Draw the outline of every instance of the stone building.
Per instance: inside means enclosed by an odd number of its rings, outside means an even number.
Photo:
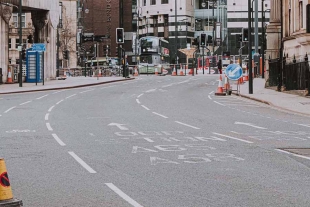
[[[31,13],[32,21],[32,25],[35,27],[34,32],[33,39],[35,43],[45,43],[46,47],[46,51],[44,53],[44,79],[56,78],[56,34],[57,26],[59,19],[60,12],[59,7],[59,0],[23,0],[22,9],[24,13]],[[2,68],[2,82],[6,82],[7,80],[9,61],[9,55],[8,51],[9,43],[9,22],[12,16],[12,13],[18,12],[19,0],[1,0],[0,11],[0,68]]]

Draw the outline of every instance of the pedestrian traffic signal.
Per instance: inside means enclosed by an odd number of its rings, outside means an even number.
[[[207,43],[210,44],[214,41],[212,41],[213,39],[211,35],[210,35],[208,35],[208,38]]]
[[[66,60],[68,59],[69,51],[68,50],[64,50],[63,53],[63,59],[67,59]]]
[[[116,42],[117,44],[121,44],[124,43],[124,29],[122,28],[116,28]]]
[[[238,42],[242,42],[242,35],[240,34],[236,34],[236,40],[237,44]]]
[[[201,36],[200,41],[200,42],[202,46],[205,46],[206,40],[206,34],[201,34],[200,38]]]
[[[248,32],[249,32],[248,28],[242,28],[242,42],[248,42]]]

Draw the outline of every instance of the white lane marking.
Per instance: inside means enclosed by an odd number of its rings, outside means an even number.
[[[88,90],[80,92],[80,94],[92,91],[94,91],[94,89],[89,89],[91,90]]]
[[[52,134],[52,135],[57,142],[62,146],[63,146],[67,145],[55,134]]]
[[[253,142],[241,139],[233,137],[226,135],[221,134],[213,132],[213,134],[221,136],[232,139],[247,143],[251,143],[249,144],[253,143]]]
[[[310,157],[305,156],[296,154],[289,152],[279,149],[274,149],[277,151],[288,154],[298,157],[310,160]]]
[[[213,91],[208,94],[210,95],[214,93],[215,92]]]
[[[46,123],[46,127],[47,127],[49,131],[53,131],[52,126],[51,128],[50,123]]]
[[[135,207],[144,207],[138,203],[123,192],[112,183],[104,183],[112,190],[122,198],[130,204]]]
[[[96,171],[94,170],[79,157],[72,151],[67,152],[83,167],[90,173],[96,173]]]
[[[64,101],[63,99],[59,101],[55,104],[57,105]]]
[[[21,105],[24,105],[29,103],[33,101],[28,101],[23,103],[19,104]]]
[[[147,110],[151,110],[150,109],[143,105],[140,105]]]
[[[116,126],[117,127],[121,130],[127,130],[129,129],[123,126],[124,124],[115,123],[111,123],[107,125],[110,126]]]
[[[5,111],[4,113],[7,113],[13,109],[17,107],[15,106],[13,107],[12,107]]]
[[[165,116],[155,112],[151,112],[154,114],[160,116],[164,118],[169,118]]]
[[[48,111],[49,112],[51,112],[55,106],[51,106]]]
[[[161,87],[164,88],[172,86],[174,84],[171,84],[167,85]]]
[[[52,94],[56,94],[61,92],[63,91],[57,91]]]
[[[74,95],[71,95],[65,98],[68,99],[72,97],[77,95],[76,94],[72,94]]]
[[[212,99],[210,95],[209,94],[208,97],[211,101]]]
[[[191,128],[196,129],[200,129],[200,128],[186,124],[178,121],[174,121],[177,123]]]
[[[49,113],[48,112],[45,116],[45,120],[47,121],[49,117]]]
[[[151,143],[155,142],[151,139],[149,138],[148,138],[142,138]]]
[[[151,89],[145,92],[148,93],[153,92],[157,90],[156,87],[155,89]]]
[[[38,100],[43,98],[49,95],[47,94],[38,98],[35,98]]]
[[[0,117],[2,116],[1,114]]]
[[[298,125],[308,127],[310,127],[310,125],[302,124],[296,124]]]
[[[266,128],[257,126],[250,123],[238,122],[233,123],[235,124],[244,125],[259,129],[268,129]]]
[[[92,133],[89,133],[91,137],[92,136],[96,136]]]
[[[213,102],[216,103],[220,105],[225,106],[225,105],[220,103],[216,101]]]
[[[136,97],[139,98],[144,95],[143,93],[139,95]]]
[[[136,101],[139,105],[140,103],[139,99],[136,99]]]

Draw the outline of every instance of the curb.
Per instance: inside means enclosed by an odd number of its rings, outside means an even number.
[[[291,113],[298,114],[296,115],[308,116],[306,117],[310,116],[310,114],[308,113],[304,113],[296,111],[286,108],[284,108],[280,106],[275,105],[270,102],[259,99],[252,97],[240,94],[238,94],[234,92],[231,94],[235,94],[234,95],[249,99],[259,102],[275,107],[285,111],[287,111]]]
[[[130,80],[134,80],[136,78],[127,78],[125,79],[117,80],[113,80],[104,82],[96,83],[92,83],[80,85],[71,86],[63,87],[48,88],[42,89],[27,90],[23,91],[17,91],[7,92],[1,93],[0,91],[0,95],[13,94],[21,93],[38,92],[42,91],[59,90],[70,89],[74,88],[78,88],[92,86],[106,84],[110,83],[119,82]]]

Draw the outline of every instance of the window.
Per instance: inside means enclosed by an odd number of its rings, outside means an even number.
[[[12,64],[12,60],[13,59],[9,58],[9,64]]]
[[[301,0],[299,3],[299,28],[302,29],[303,27],[303,3]]]
[[[12,41],[10,37],[9,39],[9,44],[8,42],[9,46],[9,49],[12,49]]]
[[[15,48],[18,49],[19,43],[19,39],[15,39]]]
[[[169,4],[169,0],[161,0],[161,4]]]
[[[146,0],[143,0],[143,6],[146,6]]]
[[[17,28],[19,27],[18,21],[19,23],[19,17],[18,13],[13,13],[13,19],[14,27]],[[26,24],[25,23],[25,13],[22,13],[22,28],[25,28]]]
[[[156,5],[156,0],[151,0],[150,3],[150,5]]]

